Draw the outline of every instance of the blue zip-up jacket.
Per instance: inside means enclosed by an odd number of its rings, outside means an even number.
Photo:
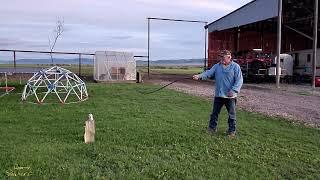
[[[243,83],[243,79],[241,70],[240,66],[236,63],[232,61],[231,63],[224,68],[222,63],[218,63],[214,65],[211,69],[204,72],[200,74],[200,79],[205,80],[211,77],[215,79],[215,97],[229,98],[235,98],[240,91],[241,87]],[[234,95],[232,97],[228,97],[228,95],[227,95],[230,90],[233,94]]]

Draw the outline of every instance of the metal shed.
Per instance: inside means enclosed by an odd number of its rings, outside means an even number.
[[[217,54],[219,50],[226,49],[236,52],[259,48],[260,49],[275,56],[278,54],[283,53],[295,52],[303,50],[310,50],[312,57],[316,57],[316,48],[320,47],[316,45],[318,40],[317,34],[318,14],[318,0],[304,0],[300,1],[294,0],[254,0],[247,4],[228,14],[209,24],[206,28],[208,28],[208,68],[209,68],[218,61]],[[316,73],[316,69],[320,69],[320,63],[318,67],[314,66],[314,70],[313,77]],[[316,58],[314,58],[313,63],[316,64]]]

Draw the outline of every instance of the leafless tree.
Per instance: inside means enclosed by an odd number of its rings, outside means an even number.
[[[51,40],[50,35],[48,38],[49,42],[50,52],[51,62],[53,66],[53,60],[52,53],[58,39],[62,34],[64,30],[64,21],[59,19],[58,19],[56,23],[56,26],[53,32],[53,36]]]

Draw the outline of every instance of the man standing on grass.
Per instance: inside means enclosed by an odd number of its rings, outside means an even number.
[[[211,77],[215,79],[215,95],[214,99],[213,110],[209,122],[208,133],[212,134],[217,132],[217,123],[219,114],[223,105],[225,105],[229,115],[228,122],[229,127],[227,133],[230,138],[234,138],[236,134],[236,99],[237,95],[240,91],[243,81],[242,73],[239,65],[231,60],[231,52],[227,50],[223,50],[220,55],[221,61],[213,66],[211,69],[200,74],[192,76],[194,80],[205,80]]]

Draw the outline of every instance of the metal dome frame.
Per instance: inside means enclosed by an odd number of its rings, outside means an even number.
[[[51,94],[55,95],[58,99],[60,103],[65,104],[80,102],[84,101],[88,99],[88,95],[86,86],[84,82],[77,75],[70,71],[66,69],[62,68],[58,66],[54,66],[49,68],[41,70],[33,75],[27,82],[24,88],[22,95],[22,101],[27,101],[28,97],[34,96],[37,102],[32,102],[40,104],[44,103],[47,97]],[[67,101],[70,95],[74,95],[78,101],[72,101],[74,102]],[[39,94],[45,94],[42,96]]]

